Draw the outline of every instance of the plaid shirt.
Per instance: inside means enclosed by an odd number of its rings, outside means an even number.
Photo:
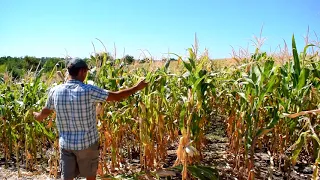
[[[59,133],[59,140],[60,148],[71,150],[79,150],[86,149],[98,140],[98,133],[96,121],[96,108],[95,104],[99,102],[104,102],[108,96],[108,91],[97,87],[92,85],[85,84],[80,81],[76,80],[70,80],[63,84],[59,85],[51,89],[45,106],[47,108],[56,111],[56,123]]]

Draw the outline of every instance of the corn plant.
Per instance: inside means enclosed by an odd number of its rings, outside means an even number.
[[[295,131],[303,126],[297,121],[283,117],[282,113],[288,112],[292,113],[304,110],[309,110],[317,108],[317,99],[311,97],[318,94],[317,86],[318,88],[318,72],[315,68],[317,63],[306,64],[306,50],[310,45],[306,46],[303,53],[299,56],[297,52],[294,36],[292,40],[293,54],[293,61],[290,61],[283,65],[277,64],[273,58],[265,53],[261,53],[258,49],[245,64],[237,67],[232,71],[226,72],[227,76],[221,83],[222,88],[218,96],[223,104],[220,109],[222,113],[227,113],[228,116],[227,121],[228,127],[227,131],[230,138],[230,145],[231,149],[236,155],[235,167],[241,169],[241,163],[244,161],[248,171],[247,177],[254,180],[254,155],[257,148],[261,149],[263,146],[269,150],[276,159],[281,158],[285,153],[285,149],[289,146],[296,140],[300,133]],[[239,176],[244,176],[241,172]],[[227,108],[228,106],[233,108]]]
[[[314,179],[318,174],[319,152],[319,121],[318,112],[320,99],[319,92],[320,69],[318,52],[311,54],[307,53],[308,48],[314,45],[307,45],[299,55],[293,35],[292,42],[292,58],[284,63],[278,63],[274,57],[257,49],[253,54],[234,66],[226,67],[216,67],[209,59],[206,52],[203,56],[197,57],[197,48],[188,49],[189,55],[185,60],[179,56],[177,69],[172,68],[170,58],[161,66],[154,68],[152,59],[144,64],[144,68],[140,68],[135,64],[131,65],[125,64],[123,59],[115,59],[105,52],[92,55],[88,62],[92,68],[84,83],[89,83],[111,91],[117,91],[133,86],[141,77],[145,77],[149,84],[144,90],[135,94],[120,102],[105,102],[97,105],[96,111],[101,147],[101,153],[98,171],[101,176],[116,171],[120,168],[130,168],[130,161],[138,158],[142,171],[151,172],[163,167],[166,160],[167,150],[172,143],[178,142],[177,153],[177,158],[174,166],[182,172],[182,178],[187,179],[193,175],[211,177],[206,166],[200,174],[197,166],[203,157],[202,149],[205,144],[206,127],[210,123],[214,123],[215,116],[225,117],[227,128],[226,133],[230,140],[230,151],[235,155],[233,167],[238,172],[239,178],[246,177],[251,180],[255,178],[254,156],[257,151],[268,151],[279,166],[284,165],[287,172],[297,163],[300,154],[312,152],[312,157],[307,161],[314,164]],[[44,122],[35,121],[32,115],[32,111],[38,111],[44,105],[49,88],[65,81],[65,70],[59,71],[56,66],[49,75],[42,75],[41,70],[29,73],[24,79],[14,80],[6,73],[0,80],[0,148],[7,162],[14,157],[19,168],[21,162],[26,164],[28,169],[34,169],[39,157],[43,157],[48,146],[53,147],[54,152],[49,161],[56,162],[52,157],[58,158],[57,130],[54,125],[54,114]],[[57,163],[50,169],[54,169],[57,176]]]
[[[37,164],[37,158],[39,153],[43,155],[42,150],[43,144],[51,143],[56,136],[46,128],[45,124],[34,120],[32,114],[33,110],[39,110],[40,107],[43,106],[46,98],[47,85],[41,82],[39,73],[35,75],[21,81],[22,82],[17,83],[13,81],[6,81],[1,89],[1,101],[3,105],[1,109],[1,115],[2,119],[1,123],[3,144],[4,152],[6,158],[6,162],[11,158],[11,154],[14,152],[18,166],[21,160],[26,164],[27,169],[33,169],[34,165]]]

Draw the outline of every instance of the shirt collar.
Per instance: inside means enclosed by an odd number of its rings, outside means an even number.
[[[68,83],[73,83],[78,84],[82,84],[84,83],[78,80],[72,79],[71,79],[66,82]]]

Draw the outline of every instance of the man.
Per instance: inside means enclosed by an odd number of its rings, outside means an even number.
[[[78,59],[71,59],[67,66],[69,77],[68,81],[51,89],[49,93],[47,101],[44,108],[39,112],[35,112],[33,113],[36,120],[41,121],[49,116],[54,110],[56,113],[56,123],[59,134],[60,156],[61,178],[66,180],[75,178],[79,175],[82,177],[86,177],[87,180],[92,180],[96,179],[99,157],[99,145],[98,132],[96,122],[96,103],[107,101],[120,101],[128,97],[136,92],[144,88],[148,85],[142,79],[138,84],[131,88],[115,92],[105,90],[92,85],[84,84],[83,82],[88,74],[88,67],[85,61]]]

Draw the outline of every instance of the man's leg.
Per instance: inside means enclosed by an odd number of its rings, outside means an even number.
[[[79,169],[81,178],[82,177],[86,177],[87,180],[95,180],[97,172],[99,160],[99,146],[98,142],[97,142],[87,149],[74,152],[77,158],[77,162]]]
[[[72,151],[68,150],[60,149],[60,160],[61,176],[62,180],[72,180],[76,177],[77,177],[79,173],[79,169],[77,163],[75,154]]]

